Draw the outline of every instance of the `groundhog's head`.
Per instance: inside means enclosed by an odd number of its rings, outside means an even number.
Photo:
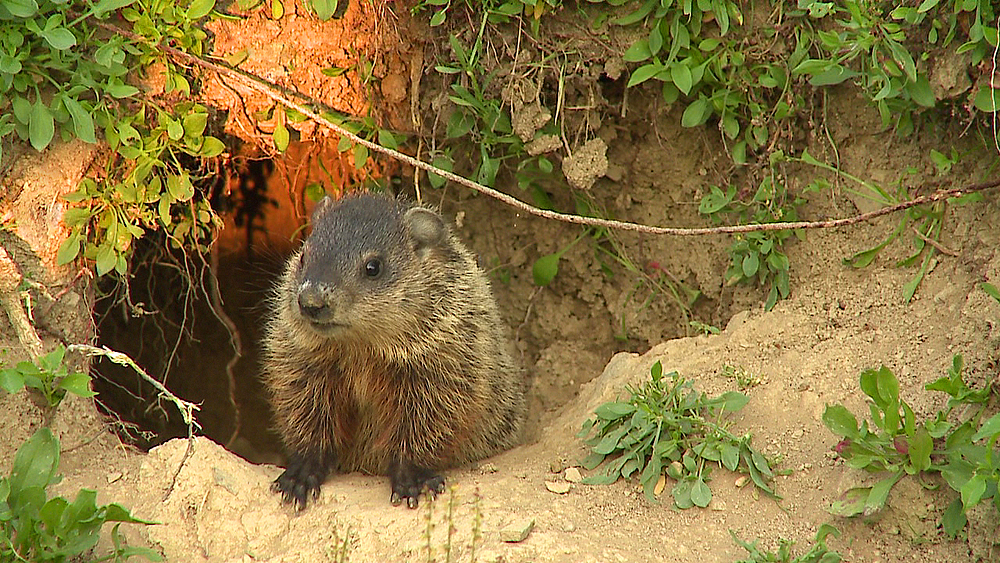
[[[443,283],[441,265],[452,260],[448,228],[436,212],[403,201],[372,195],[359,195],[335,201],[328,197],[319,203],[312,216],[312,232],[290,265],[290,273],[297,296],[289,302],[293,315],[320,335],[332,338],[372,341],[390,340],[402,334],[415,334],[426,321]]]

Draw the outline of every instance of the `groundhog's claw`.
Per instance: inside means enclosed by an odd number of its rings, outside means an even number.
[[[315,500],[319,496],[320,488],[327,474],[327,467],[321,462],[296,455],[290,456],[287,468],[273,483],[271,488],[275,492],[280,493],[284,502],[289,503],[294,502],[299,510],[304,509],[309,499]]]
[[[445,490],[445,480],[443,476],[432,470],[418,466],[408,461],[403,461],[391,470],[390,475],[392,493],[390,499],[391,503],[395,506],[402,504],[405,500],[407,507],[412,509],[417,507],[419,503],[419,495],[425,490],[432,499]]]

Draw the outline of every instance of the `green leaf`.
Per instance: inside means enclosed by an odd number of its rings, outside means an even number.
[[[54,118],[49,108],[39,99],[33,105],[31,111],[29,129],[29,139],[32,146],[38,151],[44,150],[50,143],[54,135]]]
[[[36,431],[18,450],[11,471],[10,482],[10,502],[11,508],[16,509],[21,499],[21,494],[28,489],[36,488],[44,491],[54,480],[59,461],[59,446],[58,441],[49,429],[43,427]]]
[[[630,415],[634,413],[637,407],[629,403],[612,402],[603,404],[593,411],[595,415],[604,420],[615,420],[624,416]]]
[[[69,96],[64,96],[62,100],[74,123],[74,134],[81,140],[88,143],[96,143],[95,127],[90,112],[83,107],[77,100]]]
[[[743,259],[741,265],[744,278],[751,278],[757,273],[759,266],[759,255],[755,252],[749,252]]]
[[[193,0],[187,10],[187,17],[192,20],[197,20],[206,16],[214,8],[216,0]]]
[[[913,101],[922,106],[927,107],[935,107],[936,101],[934,96],[928,78],[922,74],[917,77],[917,82],[909,83],[906,88],[910,95]]]
[[[843,517],[851,517],[859,515],[863,513],[866,499],[870,496],[870,488],[866,487],[858,487],[847,490],[842,494],[840,499],[832,503],[828,510],[832,514]]]
[[[537,286],[542,287],[547,286],[554,278],[558,272],[558,264],[561,256],[558,252],[542,257],[535,261],[532,270],[534,282]]]
[[[963,507],[966,512],[979,503],[982,499],[983,494],[986,489],[986,476],[977,473],[961,487],[960,494]]]
[[[708,99],[704,98],[699,98],[687,106],[682,116],[682,126],[687,127],[695,127],[704,124],[711,114],[711,107]]]
[[[842,405],[827,405],[823,413],[822,418],[824,425],[836,435],[839,436],[856,440],[859,436],[858,422],[854,415]]]
[[[987,86],[980,88],[975,97],[974,102],[975,107],[981,111],[986,112],[996,112],[1000,107],[1000,88],[992,88]]]
[[[394,135],[389,131],[382,129],[378,129],[378,143],[384,147],[395,150],[398,149],[398,143]]]
[[[698,477],[693,484],[691,488],[690,495],[691,500],[694,505],[703,508],[708,506],[712,498],[712,494],[711,490],[701,477]]]
[[[198,154],[202,157],[209,158],[217,156],[225,150],[225,144],[218,139],[212,136],[205,136],[200,150]]]
[[[285,152],[290,141],[290,133],[283,123],[278,123],[275,127],[272,136],[275,146],[279,152]]]
[[[446,9],[441,9],[434,14],[430,19],[429,24],[432,28],[440,25],[446,20]]]
[[[53,49],[60,50],[65,50],[77,44],[76,37],[68,29],[61,27],[56,28],[42,32],[42,36],[45,40]]]
[[[733,391],[723,393],[720,397],[722,401],[722,410],[731,412],[735,412],[743,408],[749,402],[749,397],[745,394]]]
[[[933,450],[933,440],[925,428],[922,425],[909,444],[909,456],[910,462],[917,471],[926,471],[930,466],[931,461],[930,457]]]
[[[23,375],[17,370],[13,368],[9,368],[0,370],[0,387],[8,393],[15,393],[19,391],[24,387],[25,379]],[[2,503],[4,499],[0,499],[0,503]]]
[[[897,379],[890,369],[883,365],[878,371],[876,375],[876,379],[878,390],[878,394],[884,403],[881,404],[893,404],[898,403],[899,393],[899,384]]]
[[[686,95],[689,94],[693,85],[693,79],[691,71],[685,64],[676,63],[671,66],[671,78],[675,86]]]
[[[5,8],[12,16],[19,18],[29,18],[35,15],[38,11],[39,7],[35,0],[0,0],[0,7]]]
[[[109,272],[114,268],[117,261],[117,257],[114,249],[108,241],[98,247],[96,258],[96,268],[98,276],[102,276]]]
[[[1000,413],[997,413],[983,423],[979,430],[971,439],[975,441],[986,438],[992,439],[999,435],[1000,435]]]
[[[892,488],[905,473],[901,471],[880,481],[872,487],[864,506],[864,514],[868,516],[872,515],[880,511],[884,508],[888,495]]]
[[[655,76],[664,70],[663,65],[657,62],[653,62],[642,66],[633,71],[628,82],[626,87],[630,88],[642,83]]]
[[[649,44],[647,39],[642,39],[637,41],[624,53],[623,58],[624,62],[641,62],[650,59],[652,55]]]
[[[354,147],[353,154],[354,165],[356,169],[360,170],[364,168],[367,162],[369,155],[369,151],[367,147],[359,144]]]
[[[57,265],[65,265],[75,260],[79,253],[81,245],[81,236],[79,230],[74,229],[69,236],[60,246],[57,252]]]
[[[960,532],[964,529],[967,523],[967,518],[964,512],[962,498],[956,498],[948,507],[943,514],[941,519],[942,527],[946,534],[952,538],[956,538]]]
[[[81,397],[93,397],[97,392],[92,391],[89,384],[91,379],[89,375],[82,373],[75,373],[65,376],[59,383],[57,387],[65,390]]]

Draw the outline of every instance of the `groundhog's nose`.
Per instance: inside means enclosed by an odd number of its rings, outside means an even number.
[[[299,291],[297,300],[301,314],[308,319],[317,322],[327,322],[331,316],[331,311],[325,302],[320,288],[312,284],[305,284]]]

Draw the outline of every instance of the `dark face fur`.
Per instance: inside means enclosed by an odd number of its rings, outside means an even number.
[[[400,295],[399,280],[412,270],[426,249],[442,243],[445,232],[444,225],[436,214],[420,208],[409,209],[404,203],[390,199],[366,195],[335,202],[327,198],[320,203],[313,215],[313,230],[303,246],[294,275],[297,286],[296,315],[321,334],[333,337],[349,331],[374,331],[399,318],[379,319],[379,312],[405,310],[408,297]]]

